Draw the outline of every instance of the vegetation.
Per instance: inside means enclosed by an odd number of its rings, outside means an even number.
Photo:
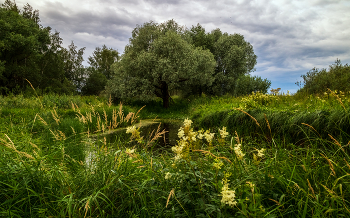
[[[314,68],[305,74],[300,77],[304,80],[296,83],[300,88],[297,93],[305,93],[314,94],[318,93],[319,94],[324,93],[327,89],[336,90],[344,92],[350,91],[349,80],[350,82],[350,66],[347,64],[343,65],[339,59],[337,59],[334,64],[329,66],[329,70],[325,69],[320,69]]]
[[[146,107],[138,113],[140,102],[129,102],[130,106],[115,106],[106,100],[93,97],[46,95],[39,97],[9,96],[1,97],[0,114],[1,123],[0,150],[0,212],[2,216],[19,217],[39,217],[56,216],[79,217],[155,217],[297,217],[348,217],[350,196],[347,178],[350,171],[349,160],[349,93],[341,96],[330,90],[326,96],[309,96],[269,95],[258,93],[242,97],[203,97],[192,99],[174,98],[174,103],[168,109],[164,109],[161,102],[148,102]],[[186,121],[178,131],[179,141],[170,149],[156,150],[155,139],[165,133],[159,129],[154,131],[151,136],[142,135],[139,128],[134,126],[138,119],[154,118],[157,112],[160,118],[178,118]],[[103,133],[126,126],[130,138],[117,137],[116,141],[110,141]],[[324,129],[318,128],[317,123],[323,124]],[[325,115],[316,114],[321,109]]]
[[[255,69],[256,57],[251,44],[238,34],[231,35],[216,29],[208,33],[199,24],[187,30],[171,20],[161,24],[149,22],[135,28],[123,55],[105,45],[97,48],[89,59],[90,68],[82,65],[84,48],[79,49],[72,43],[67,49],[61,47],[62,40],[57,32],[51,34],[51,28],[40,26],[38,12],[27,5],[20,11],[14,2],[7,0],[0,8],[0,24],[3,28],[0,37],[0,216],[9,217],[272,217],[350,217],[349,155],[350,137],[350,92],[348,84],[349,66],[337,62],[327,71],[314,69],[303,76],[302,88],[294,95],[279,92],[280,88],[271,90],[271,94],[267,94],[271,81],[248,75]],[[178,141],[170,147],[159,147],[157,138],[166,139],[167,129],[156,128],[146,136],[140,125],[147,120],[180,120],[184,122],[176,132]],[[112,93],[118,105],[112,104],[112,98],[66,95],[79,92],[86,95]],[[108,135],[123,132],[112,139]],[[181,93],[170,97],[171,93]]]
[[[182,96],[191,95],[199,95],[203,93],[210,95],[222,95],[228,93],[236,95],[247,94],[247,91],[260,91],[266,93],[271,83],[267,79],[263,80],[259,77],[250,77],[249,73],[253,71],[256,63],[256,56],[250,43],[245,41],[243,36],[238,34],[230,35],[227,33],[223,33],[218,29],[208,33],[199,25],[189,30],[179,26],[173,19],[159,25],[153,22],[146,23],[135,28],[130,39],[130,44],[125,47],[125,51],[120,62],[115,63],[112,68],[115,76],[109,81],[107,86],[108,92],[124,100],[129,98],[148,99],[158,97],[163,100],[163,107],[168,108],[170,101],[170,93],[173,91],[181,91]]]

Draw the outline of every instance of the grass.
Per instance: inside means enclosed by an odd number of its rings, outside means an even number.
[[[0,134],[0,216],[9,217],[288,217],[346,217],[350,216],[349,151],[349,96],[330,93],[322,96],[264,96],[257,94],[238,98],[224,97],[205,97],[187,99],[175,98],[174,103],[169,110],[162,109],[160,102],[131,102],[127,105],[113,105],[106,100],[89,97],[65,96],[48,96],[33,98],[26,98],[22,96],[1,97],[0,114],[1,125]],[[131,141],[121,137],[110,143],[102,133],[112,129],[134,125],[140,118],[156,118],[165,119],[191,119],[193,123],[187,120],[183,125],[178,144],[170,150],[155,150],[146,138],[138,138],[137,128],[130,130],[136,140]],[[223,126],[227,127],[227,137]],[[146,103],[145,108],[137,112]]]

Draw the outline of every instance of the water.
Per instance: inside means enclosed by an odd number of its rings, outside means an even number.
[[[182,121],[172,120],[165,120],[165,122],[160,122],[142,121],[141,123],[140,132],[144,140],[148,141],[150,140],[150,136],[153,130],[152,138],[153,137],[155,132],[156,132],[159,125],[160,123],[160,132],[164,130],[167,131],[166,133],[156,140],[154,144],[159,148],[167,148],[176,145],[178,138],[177,134],[179,129],[182,124]],[[116,140],[120,140],[129,141],[131,134],[126,134],[126,128],[124,128],[119,131],[116,131],[110,134],[106,135],[105,135],[107,142],[111,143],[112,144],[116,142]],[[137,127],[140,126],[140,125],[137,125]]]

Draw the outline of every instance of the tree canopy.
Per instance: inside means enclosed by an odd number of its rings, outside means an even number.
[[[97,95],[101,93],[105,88],[107,80],[111,79],[112,72],[111,68],[112,64],[119,60],[119,52],[111,48],[107,48],[107,46],[103,44],[102,48],[97,47],[93,53],[93,55],[88,58],[88,62],[90,65],[90,67],[86,68],[88,78],[87,78],[84,86],[82,89],[82,94],[87,95]]]
[[[163,107],[168,108],[170,98],[169,91],[177,89],[180,90],[184,87],[190,84],[209,85],[213,82],[213,76],[215,65],[214,57],[210,51],[195,47],[186,41],[181,33],[183,28],[172,20],[159,25],[150,22],[135,28],[129,45],[125,47],[125,52],[120,62],[115,63],[113,66],[114,77],[108,83],[108,89],[117,96],[123,98],[132,98],[148,99],[156,96],[162,98],[163,102]]]
[[[7,0],[0,6],[0,25],[1,29],[0,36],[0,94],[17,93],[26,89],[29,85],[28,80],[35,88],[44,92],[69,93],[75,92],[76,88],[80,88],[81,74],[84,70],[82,64],[82,60],[83,49],[77,50],[76,46],[72,43],[68,50],[61,47],[62,41],[58,32],[51,33],[51,27],[44,27],[40,24],[39,11],[35,10],[27,3],[21,11],[14,2]]]

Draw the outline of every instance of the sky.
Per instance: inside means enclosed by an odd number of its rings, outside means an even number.
[[[173,19],[179,24],[189,28],[198,24],[202,25],[207,32],[217,28],[230,34],[238,33],[243,35],[247,41],[251,43],[257,56],[256,70],[250,74],[266,78],[272,82],[271,88],[280,88],[285,92],[289,90],[293,94],[299,89],[295,82],[302,80],[300,76],[314,68],[327,68],[339,58],[343,64],[350,63],[350,0],[237,0],[99,0],[16,0],[17,5],[21,8],[28,2],[34,9],[39,10],[41,24],[58,31],[63,39],[63,46],[67,47],[73,41],[78,48],[86,47],[84,57],[86,61],[96,48],[105,45],[122,53],[129,40],[132,31],[137,25],[141,25],[152,20],[157,23],[161,23]]]

